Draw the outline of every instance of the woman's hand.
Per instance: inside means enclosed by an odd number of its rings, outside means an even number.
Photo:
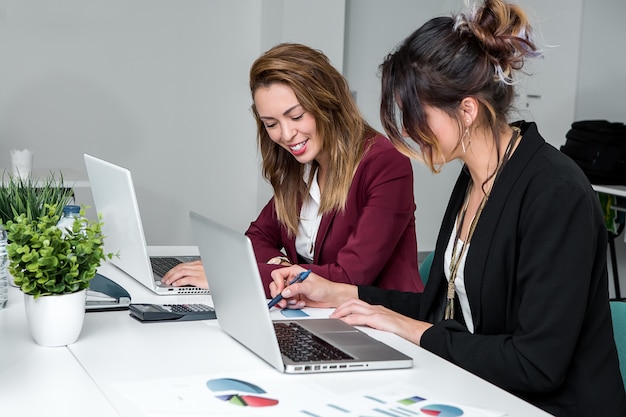
[[[432,326],[432,324],[416,320],[405,316],[379,305],[371,305],[357,298],[353,298],[340,305],[330,316],[332,318],[338,318],[349,324],[357,326],[362,325],[381,330],[391,332],[420,346],[421,338],[424,332]]]
[[[163,277],[161,281],[163,284],[175,286],[181,286],[190,285],[202,288],[208,289],[208,284],[203,266],[201,260],[182,263],[169,270]]]
[[[295,276],[306,269],[296,265],[272,271],[273,282],[269,284],[272,297],[282,293],[283,299],[277,305],[282,308],[289,308],[298,309],[306,306],[328,308],[337,307],[330,317],[340,319],[351,325],[362,325],[394,333],[418,345],[424,332],[433,325],[404,316],[380,305],[371,305],[358,299],[358,288],[353,285],[333,282],[325,279],[311,272],[303,282],[287,285]]]
[[[358,292],[357,287],[353,285],[333,282],[323,278],[316,274],[310,273],[304,281],[288,285],[296,276],[305,269],[298,265],[272,270],[272,277],[273,281],[269,286],[272,297],[282,293],[283,299],[277,305],[282,308],[300,309],[306,306],[325,308],[335,307],[351,297],[358,297]]]

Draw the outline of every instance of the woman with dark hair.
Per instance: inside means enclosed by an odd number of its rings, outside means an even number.
[[[279,307],[300,308],[304,306],[337,307],[331,316],[355,325],[366,325],[397,334],[557,416],[590,416],[600,414],[615,416],[626,416],[626,396],[620,374],[609,309],[606,257],[607,235],[598,199],[584,174],[573,161],[544,141],[534,123],[507,121],[514,96],[515,73],[522,68],[525,60],[539,55],[526,14],[519,6],[498,0],[486,0],[480,8],[454,16],[433,18],[409,36],[382,63],[381,119],[388,136],[400,151],[423,161],[435,172],[444,164],[457,159],[464,164],[451,196],[441,226],[431,270],[424,292],[420,294],[329,282],[317,274],[310,274],[306,281],[285,287],[285,282],[302,270],[298,266],[273,272],[272,295],[283,293]]]
[[[418,272],[413,189],[413,174],[410,159],[395,149],[391,142],[365,122],[351,94],[347,82],[323,53],[301,44],[280,44],[267,51],[256,60],[250,69],[250,88],[253,100],[252,110],[257,124],[257,138],[263,162],[263,174],[273,187],[274,195],[246,232],[252,243],[268,296],[272,270],[294,264],[300,264],[329,279],[338,282],[417,292],[424,289]],[[165,276],[164,283],[207,286],[201,262],[180,265]]]

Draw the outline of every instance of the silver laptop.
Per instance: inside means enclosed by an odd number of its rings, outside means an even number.
[[[129,170],[89,155],[85,153],[84,158],[96,211],[102,215],[105,252],[111,253],[119,253],[119,257],[114,257],[111,262],[130,276],[154,292],[161,295],[192,294],[207,294],[209,290],[191,286],[185,286],[177,287],[161,283],[161,276],[178,263],[199,259],[197,256],[168,256],[150,257],[147,246],[132,178]]]
[[[384,369],[412,367],[413,359],[338,319],[316,319],[310,318],[272,321],[270,315],[252,245],[248,237],[194,212],[189,213],[194,234],[204,265],[219,325],[226,333],[281,372],[294,373],[327,372]],[[339,350],[338,354],[323,353],[322,358],[297,360],[289,348],[297,346],[292,342],[282,346],[278,336],[284,333],[296,332],[297,325],[314,334],[313,338],[326,348],[333,346]],[[304,353],[306,349],[299,347],[296,354]]]

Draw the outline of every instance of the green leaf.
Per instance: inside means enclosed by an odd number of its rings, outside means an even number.
[[[21,291],[36,297],[52,294],[72,293],[87,288],[101,262],[116,255],[103,252],[104,237],[101,230],[102,223],[100,214],[97,221],[92,221],[82,217],[75,222],[74,226],[64,235],[56,225],[59,218],[56,205],[44,204],[45,210],[39,218],[31,219],[23,213],[5,223],[10,243],[7,247],[9,258],[9,269]]]
[[[60,215],[65,205],[69,204],[73,196],[73,190],[65,186],[62,174],[56,175],[51,172],[47,178],[43,180],[30,178],[24,179],[10,175],[5,172],[2,175],[3,186],[0,189],[0,222],[5,223],[14,219],[20,215],[24,215],[29,220],[35,220],[44,216],[48,211],[45,205],[53,205],[55,208],[55,214]]]

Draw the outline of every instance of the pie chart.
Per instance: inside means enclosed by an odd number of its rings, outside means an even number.
[[[229,378],[210,379],[206,383],[208,389],[216,394],[215,397],[220,400],[224,401],[236,406],[247,407],[265,407],[277,405],[279,401],[272,398],[268,398],[258,394],[266,394],[266,391],[254,384],[241,380]]]
[[[255,385],[248,382],[236,379],[228,378],[221,378],[217,379],[208,380],[206,384],[209,389],[214,392],[219,391],[235,391],[258,394],[266,394],[265,390]]]
[[[447,405],[439,404],[432,404],[423,407],[419,410],[424,414],[429,416],[446,417],[456,417],[461,416],[465,413],[459,408]]]
[[[251,395],[233,394],[235,395],[217,395],[216,398],[220,399],[226,402],[228,402],[234,405],[246,407],[246,406],[253,407],[262,407],[273,406],[278,404],[278,400],[274,399]]]

